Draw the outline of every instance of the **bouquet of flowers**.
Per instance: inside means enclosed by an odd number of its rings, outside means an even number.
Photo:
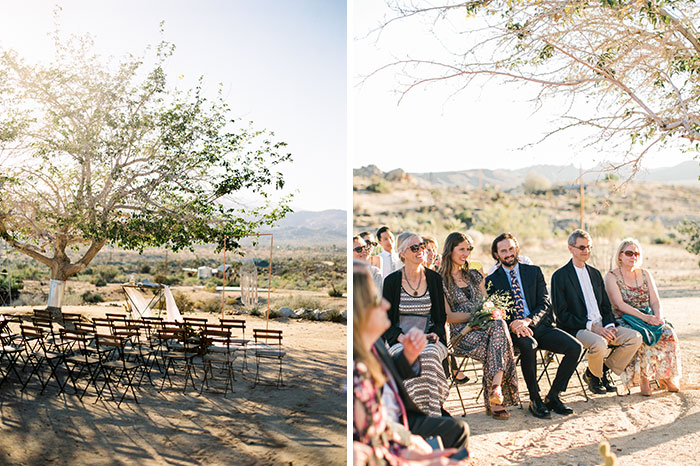
[[[510,294],[498,291],[484,298],[480,305],[478,310],[473,311],[471,317],[467,323],[467,326],[472,329],[481,328],[487,329],[492,325],[494,320],[504,320],[507,316],[513,312],[514,304]]]

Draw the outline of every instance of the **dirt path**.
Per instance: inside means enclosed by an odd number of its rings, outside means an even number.
[[[678,292],[662,291],[661,295],[666,316],[674,325],[681,342],[683,369],[682,389],[680,393],[655,392],[652,397],[642,397],[637,387],[627,396],[604,395],[594,397],[586,403],[574,375],[563,400],[575,410],[575,415],[564,417],[554,414],[552,420],[539,420],[530,415],[525,404],[523,409],[513,408],[510,421],[497,421],[486,416],[480,403],[476,405],[472,397],[466,418],[472,430],[471,448],[475,464],[520,465],[588,465],[603,464],[597,452],[598,443],[607,438],[618,458],[617,465],[700,465],[700,321],[697,317],[700,306],[700,290],[685,290],[684,297],[678,297]],[[455,414],[462,414],[456,392],[453,388],[448,407]],[[475,396],[479,389],[470,384],[470,395]],[[548,383],[543,380],[540,384],[545,391]],[[521,397],[525,402],[527,395],[521,392]]]
[[[346,397],[344,390],[346,371],[346,326],[341,324],[290,320],[286,322],[271,321],[270,328],[284,330],[284,343],[288,352],[284,365],[285,387],[253,386],[251,371],[237,372],[233,393],[189,391],[183,394],[181,377],[176,382],[176,386],[161,393],[146,383],[139,393],[139,404],[127,400],[119,410],[112,401],[97,401],[91,389],[81,403],[74,394],[56,396],[57,390],[53,385],[40,397],[37,387],[31,385],[22,393],[17,383],[6,383],[0,390],[0,464],[45,464],[98,465],[131,464],[154,465],[308,464],[339,465],[346,463]],[[82,306],[64,310],[96,314],[104,312],[103,308]],[[264,320],[245,316],[249,328],[264,328]],[[249,357],[249,369],[254,369],[254,361]]]

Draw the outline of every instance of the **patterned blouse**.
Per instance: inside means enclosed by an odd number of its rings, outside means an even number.
[[[384,417],[379,391],[373,382],[365,364],[361,362],[355,362],[353,374],[354,391],[353,430],[353,440],[369,446],[372,450],[372,454],[365,464],[372,466],[387,465],[399,465],[403,463],[399,455],[403,447],[398,443],[399,437],[392,432]]]
[[[642,269],[643,281],[641,285],[633,286],[626,284],[620,275],[614,271],[612,272],[616,279],[623,301],[627,304],[639,310],[650,306],[650,298],[649,287],[646,278],[646,272]],[[622,314],[618,309],[613,306],[616,318],[621,318]]]
[[[443,287],[447,300],[452,312],[471,312],[478,308],[483,298],[481,291],[479,287],[484,278],[478,270],[470,269],[467,273],[471,274],[471,280],[464,279],[467,283],[467,287],[458,287],[453,280],[448,288],[446,281],[443,281]],[[454,335],[458,333],[466,326],[466,323],[453,323],[449,326]]]

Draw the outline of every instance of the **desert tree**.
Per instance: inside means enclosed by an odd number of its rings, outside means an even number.
[[[48,63],[29,63],[13,50],[0,51],[0,237],[20,252],[50,267],[52,280],[63,281],[85,268],[105,244],[136,250],[156,246],[176,250],[213,242],[223,246],[223,236],[255,233],[262,225],[271,225],[289,212],[290,195],[273,193],[283,188],[285,180],[278,164],[291,160],[283,142],[275,142],[273,133],[234,121],[220,91],[213,99],[205,96],[202,77],[192,89],[181,90],[168,86],[165,66],[175,47],[165,41],[147,52],[149,59],[130,56],[108,60],[95,53],[91,37],[63,37],[56,32],[54,58]]]
[[[700,17],[700,4],[691,0],[478,0],[462,2],[387,0],[391,11],[367,36],[377,41],[393,27],[403,22],[432,34],[438,44],[431,56],[418,56],[412,51],[394,52],[396,59],[374,72],[393,70],[398,73],[400,102],[412,89],[451,81],[456,93],[470,85],[482,85],[487,79],[538,85],[537,108],[549,97],[556,98],[559,123],[548,130],[546,138],[557,132],[578,127],[587,128],[584,144],[599,144],[624,156],[612,169],[627,164],[636,171],[641,161],[651,148],[674,144],[684,149],[697,150],[700,136],[700,39],[694,27]]]

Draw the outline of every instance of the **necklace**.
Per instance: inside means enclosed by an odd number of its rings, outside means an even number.
[[[638,288],[640,287],[638,282],[638,278],[636,272],[636,271],[631,270],[630,273],[632,273],[633,276],[635,281],[635,287]],[[627,285],[627,283],[625,280],[624,273],[621,267],[619,267],[623,281],[624,284],[628,286],[632,286],[631,285]]]
[[[419,289],[422,282],[422,279],[423,273],[419,274],[419,279],[418,283],[416,287],[413,287],[410,282],[407,274],[404,274],[404,278],[407,284],[411,289],[413,292],[413,296],[417,296],[418,294],[418,289]]]

